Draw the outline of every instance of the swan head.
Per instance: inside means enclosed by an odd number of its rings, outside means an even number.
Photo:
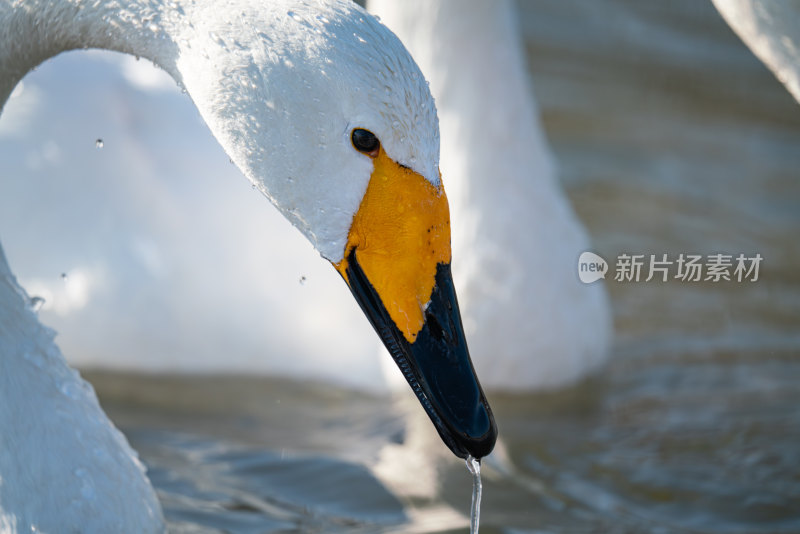
[[[341,274],[421,402],[447,446],[459,457],[488,455],[494,445],[498,429],[470,361],[451,276],[449,210],[439,171],[439,128],[434,102],[422,73],[398,39],[376,19],[348,0],[287,6],[242,3],[241,19],[215,22],[216,27],[193,28],[175,45],[180,48],[174,74],[192,97],[215,136],[246,175]]]

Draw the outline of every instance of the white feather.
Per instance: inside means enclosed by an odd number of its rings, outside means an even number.
[[[760,60],[765,63],[798,102],[800,102],[800,4],[793,0],[712,0],[715,6],[734,30]]]

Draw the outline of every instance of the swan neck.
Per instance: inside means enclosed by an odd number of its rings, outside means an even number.
[[[102,0],[0,0],[0,110],[19,81],[30,71],[46,60],[62,52],[78,49],[96,48],[126,53],[149,59],[172,75],[180,83],[180,79],[175,65],[178,53],[175,39],[174,10],[164,11],[160,2],[145,2],[141,0],[106,1]]]

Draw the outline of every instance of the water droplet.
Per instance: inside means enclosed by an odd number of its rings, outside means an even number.
[[[25,352],[23,355],[24,359],[40,369],[44,369],[48,367],[48,364],[46,360],[47,355],[43,356],[36,352]]]
[[[45,299],[38,296],[34,296],[29,299],[28,305],[29,309],[35,313],[39,312],[45,303]]]
[[[478,534],[480,514],[480,504],[482,496],[482,484],[480,472],[480,460],[468,455],[466,459],[466,465],[473,478],[473,488],[471,504],[470,534]]]
[[[398,120],[394,120],[392,123],[392,127],[395,129],[397,129],[400,127],[400,123]]]
[[[307,279],[305,275],[301,275],[301,277],[299,279],[299,283],[302,285],[304,285]]]
[[[20,81],[14,89],[11,94],[9,98],[12,99],[16,98],[20,96],[21,96],[24,91],[25,87],[24,81]]]
[[[59,388],[62,394],[71,399],[75,400],[79,399],[83,390],[79,383],[72,380],[68,380],[62,384]]]
[[[104,143],[103,139],[99,138],[98,138],[95,143],[95,147],[98,149],[102,149],[104,147]]]
[[[225,42],[224,39],[215,32],[211,31],[208,35],[211,40],[216,43],[222,46],[225,46]]]

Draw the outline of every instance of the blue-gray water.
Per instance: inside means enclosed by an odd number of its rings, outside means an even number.
[[[800,392],[800,363],[794,355],[750,352],[738,354],[685,354],[675,357],[620,357],[599,377],[562,392],[521,395],[490,395],[508,458],[485,464],[481,533],[600,532],[800,532]],[[406,410],[389,401],[327,386],[276,379],[163,377],[120,375],[90,376],[112,418],[121,426],[149,468],[173,532],[466,532],[472,480],[464,465],[436,442],[425,450],[416,450],[406,424]],[[424,468],[438,480],[434,494],[424,496],[394,491],[371,472],[385,447],[403,448],[430,461]]]
[[[507,455],[485,465],[481,526],[483,534],[631,532],[748,533],[800,532],[800,246],[800,107],[725,25],[709,3],[696,0],[671,2],[546,0],[519,3],[536,95],[567,192],[591,232],[596,251],[610,261],[620,254],[761,254],[764,258],[759,282],[607,282],[614,308],[616,340],[611,363],[594,378],[564,391],[513,396],[489,392]],[[277,379],[89,374],[106,408],[143,456],[174,532],[467,532],[471,479],[463,465],[434,440],[420,452],[410,407],[331,386]],[[421,493],[378,476],[376,468],[390,449],[400,459],[407,448],[410,470],[429,491]]]

